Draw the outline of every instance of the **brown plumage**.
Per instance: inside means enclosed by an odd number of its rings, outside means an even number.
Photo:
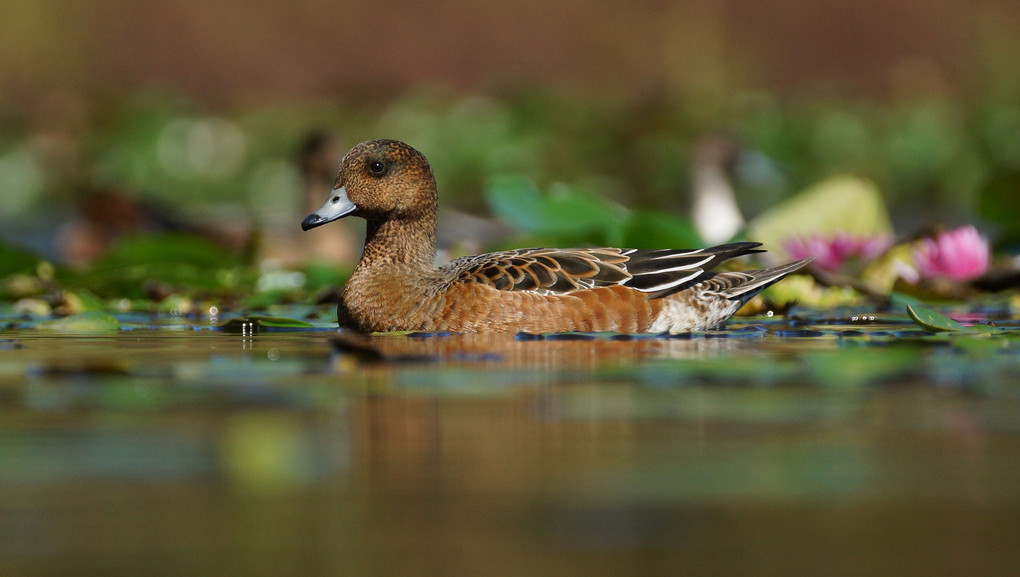
[[[351,214],[367,220],[367,237],[363,255],[346,285],[338,312],[339,324],[364,331],[539,332],[579,331],[682,332],[719,326],[755,294],[808,263],[808,259],[765,270],[738,272],[711,272],[712,267],[729,258],[757,252],[758,243],[743,242],[691,250],[644,250],[609,248],[523,249],[460,258],[440,267],[434,266],[437,199],[435,180],[430,165],[420,152],[397,140],[373,140],[356,145],[343,159],[332,192],[322,207],[304,219],[301,227],[306,230]]]

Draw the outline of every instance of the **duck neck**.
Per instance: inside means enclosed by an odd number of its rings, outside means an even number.
[[[434,212],[411,219],[397,218],[368,222],[364,253],[358,265],[359,268],[393,264],[408,264],[431,269],[434,265],[436,250],[436,217]]]

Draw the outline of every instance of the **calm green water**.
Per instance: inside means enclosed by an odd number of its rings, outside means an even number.
[[[679,339],[516,340],[511,338],[382,336],[333,344],[334,330],[233,334],[174,319],[125,319],[123,330],[100,336],[51,334],[19,322],[0,332],[0,575],[607,575],[1016,575],[1020,555],[1020,339],[926,336],[896,317],[870,321],[819,317],[791,325],[776,318],[733,323],[729,331]]]

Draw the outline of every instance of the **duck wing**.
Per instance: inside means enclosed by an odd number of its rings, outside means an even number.
[[[741,242],[700,249],[664,249],[660,250],[601,248],[548,249],[544,248],[521,249],[460,258],[440,268],[445,277],[451,279],[451,284],[466,283],[479,283],[506,291],[529,291],[560,294],[612,285],[622,285],[648,294],[652,298],[664,297],[689,287],[711,276],[710,270],[723,261],[741,255],[763,251],[756,249],[761,243]]]

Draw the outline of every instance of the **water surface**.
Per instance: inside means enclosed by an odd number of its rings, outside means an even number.
[[[575,335],[513,338],[451,335],[339,336],[324,323],[313,330],[243,333],[212,330],[208,322],[124,317],[122,330],[104,335],[58,335],[16,321],[0,333],[0,575],[831,575],[1013,575],[1017,569],[1020,520],[1020,339],[929,336],[901,318],[816,317],[799,319],[745,319],[722,331],[668,338]]]

